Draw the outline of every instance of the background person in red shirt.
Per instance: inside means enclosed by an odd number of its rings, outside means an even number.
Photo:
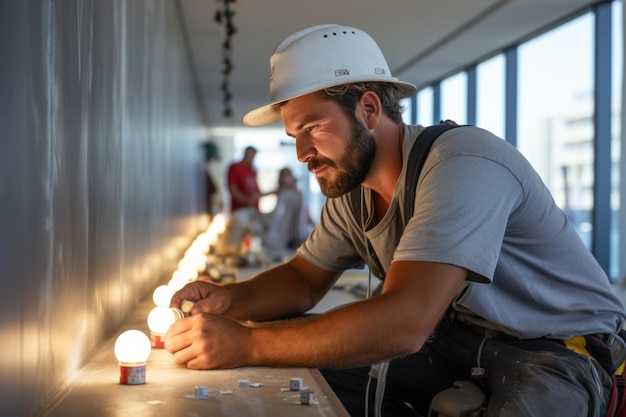
[[[306,237],[310,228],[308,218],[303,211],[303,199],[290,169],[286,168],[281,169],[276,190],[262,193],[256,179],[256,170],[253,163],[258,150],[252,146],[247,146],[244,151],[243,160],[231,164],[228,170],[228,186],[231,196],[231,214],[227,223],[222,246],[220,252],[228,255],[245,255],[246,249],[242,245],[243,238],[247,235],[261,237],[264,255],[274,260],[282,259],[283,252],[291,247],[299,245]],[[260,213],[259,208],[259,198],[271,194],[277,194],[277,203],[275,209],[268,213]],[[306,235],[302,236],[300,230],[307,230]]]
[[[228,170],[228,187],[231,197],[231,214],[239,209],[249,207],[255,208],[258,211],[258,204],[259,200],[262,195],[256,179],[256,170],[253,164],[254,159],[257,153],[257,149],[252,146],[247,146],[244,151],[244,155],[242,160],[231,164]]]

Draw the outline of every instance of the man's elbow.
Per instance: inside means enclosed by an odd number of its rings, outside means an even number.
[[[427,337],[417,337],[410,335],[402,335],[397,338],[393,344],[395,352],[393,352],[393,356],[401,356],[410,355],[416,353],[421,350],[425,343],[426,343]]]
[[[429,338],[432,331],[428,326],[422,327],[418,326],[413,323],[405,323],[404,325],[400,324],[391,335],[387,339],[387,345],[391,350],[390,355],[395,357],[409,355],[413,354],[421,350]]]

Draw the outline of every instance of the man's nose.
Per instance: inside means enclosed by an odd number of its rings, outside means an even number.
[[[315,156],[316,152],[315,148],[311,140],[304,135],[296,137],[296,151],[297,157],[299,161],[305,163]]]

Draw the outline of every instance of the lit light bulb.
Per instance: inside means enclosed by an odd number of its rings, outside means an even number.
[[[167,285],[171,287],[176,291],[177,291],[184,287],[188,283],[193,281],[197,279],[198,275],[196,270],[188,269],[178,269],[173,273],[171,278]]]
[[[157,306],[169,307],[171,299],[176,292],[173,288],[168,285],[159,285],[153,293],[153,303]]]
[[[217,240],[219,232],[214,228],[213,229],[209,229],[206,233],[207,237],[206,239],[208,243],[208,245],[214,244]]]
[[[182,258],[178,263],[178,269],[181,270],[196,270],[196,264],[191,259],[187,258]]]
[[[219,233],[224,232],[226,224],[226,218],[224,214],[220,213],[214,217],[214,218],[208,228],[207,231],[215,232]]]
[[[211,236],[208,232],[203,232],[198,235],[192,244],[192,247],[196,248],[197,251],[205,255],[209,253],[209,247],[212,242],[211,240]]]
[[[147,323],[150,330],[150,343],[152,347],[160,348],[164,348],[164,336],[167,332],[170,326],[176,321],[185,316],[180,309],[158,306],[150,311],[147,319]]]
[[[192,246],[185,252],[184,258],[179,261],[179,268],[182,268],[181,264],[194,269],[198,272],[203,272],[206,268],[206,256],[199,251],[196,247]]]
[[[146,363],[151,351],[150,341],[146,334],[138,330],[126,330],[117,339],[114,346],[114,352],[120,366],[120,383],[130,385],[141,384],[145,384],[145,377]]]

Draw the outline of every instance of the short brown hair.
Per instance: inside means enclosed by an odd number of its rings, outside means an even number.
[[[317,92],[324,98],[336,102],[349,115],[353,115],[357,102],[366,91],[372,91],[377,94],[381,101],[384,114],[397,124],[402,123],[402,113],[403,107],[400,103],[402,95],[395,85],[385,82],[361,82],[357,83],[351,83],[327,88]]]
[[[383,107],[384,114],[397,124],[402,123],[402,113],[403,107],[400,103],[402,95],[395,85],[385,82],[361,82],[357,83],[351,83],[330,87],[316,92],[321,98],[335,102],[341,107],[348,116],[353,117],[357,102],[365,91],[372,91],[376,93],[380,99]],[[278,112],[289,100],[274,104],[273,109]]]

